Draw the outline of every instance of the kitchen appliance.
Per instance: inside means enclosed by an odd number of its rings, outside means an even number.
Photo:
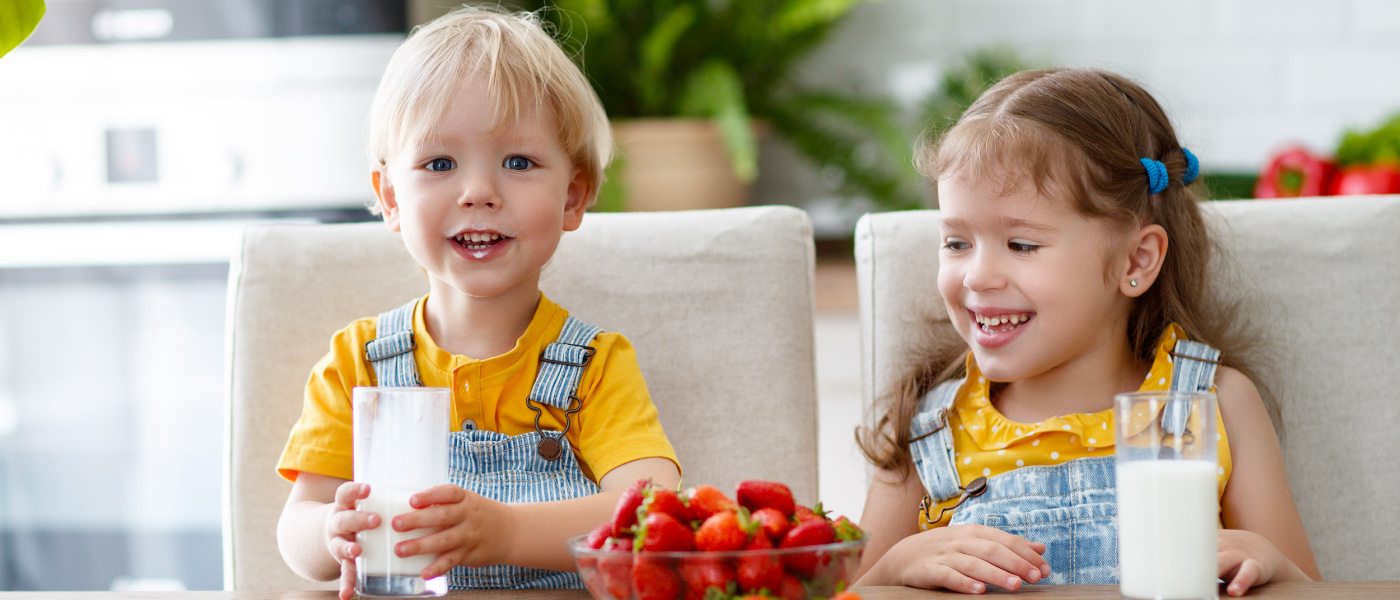
[[[228,262],[243,225],[268,221],[354,221],[374,218],[363,208],[371,197],[364,146],[367,108],[384,67],[407,30],[404,0],[49,0],[45,17],[29,41],[0,60],[0,250],[0,590],[221,589],[220,488],[224,313]]]

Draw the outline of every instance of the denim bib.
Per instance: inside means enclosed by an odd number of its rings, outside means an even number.
[[[1118,582],[1115,463],[1112,457],[1076,458],[1055,466],[1032,466],[1015,469],[986,479],[986,492],[964,500],[954,511],[948,525],[974,523],[990,526],[1048,546],[1043,556],[1051,567],[1051,576],[1039,582],[1045,584],[1112,584]],[[959,496],[963,490],[954,458],[955,449],[946,416],[966,380],[961,379],[942,383],[925,395],[911,423],[911,452],[917,474],[935,504]],[[1180,359],[1174,363],[1171,390],[1210,391],[1220,352],[1203,344],[1183,340],[1176,343],[1173,354]],[[1170,427],[1172,407],[1168,406],[1163,426]]]
[[[536,431],[513,436],[497,432],[473,429],[449,433],[449,482],[502,503],[544,502],[571,499],[600,493],[600,488],[584,474],[573,453],[565,434],[582,402],[576,395],[578,383],[594,351],[589,345],[601,329],[569,316],[557,340],[546,347],[540,358],[540,370],[525,403],[536,412]],[[417,300],[378,316],[376,339],[366,344],[366,358],[372,363],[380,386],[421,386],[412,352],[415,346],[411,327]],[[584,588],[579,573],[504,565],[490,565],[483,567],[456,566],[449,572],[449,587],[456,589],[537,589]],[[538,417],[543,410],[545,404],[565,411],[565,431],[539,430]]]

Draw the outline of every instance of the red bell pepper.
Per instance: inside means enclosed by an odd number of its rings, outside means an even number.
[[[1315,155],[1300,146],[1291,146],[1285,148],[1275,155],[1264,169],[1256,183],[1254,194],[1256,198],[1282,198],[1319,196],[1324,194],[1335,167],[1331,161],[1321,156]]]
[[[1343,168],[1335,174],[1329,187],[1329,195],[1339,195],[1395,194],[1400,192],[1400,166],[1393,164],[1372,164],[1370,165],[1354,165]]]

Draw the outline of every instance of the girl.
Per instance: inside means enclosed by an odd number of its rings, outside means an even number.
[[[1207,266],[1212,247],[1189,185],[1200,171],[1195,157],[1180,145],[1160,105],[1138,85],[1108,72],[1055,69],[1020,72],[990,88],[940,141],[921,150],[919,170],[937,183],[941,221],[938,285],[949,319],[964,344],[924,358],[885,401],[874,428],[860,431],[860,446],[876,467],[860,525],[871,534],[857,585],[906,585],[982,594],[988,584],[1013,591],[1026,583],[1113,583],[1117,578],[1111,398],[1119,392],[1169,389],[1175,361],[1192,360],[1209,368],[1218,398],[1220,519],[1218,569],[1232,597],[1269,581],[1320,578],[1289,489],[1270,411],[1235,350],[1239,342],[1221,325],[1234,322],[1229,312],[1207,303]],[[1193,359],[1176,343],[1185,339],[1226,350],[1217,362],[1210,347]]]

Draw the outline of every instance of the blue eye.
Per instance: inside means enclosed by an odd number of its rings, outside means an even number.
[[[530,159],[520,156],[511,156],[504,160],[503,166],[507,169],[517,171],[523,171],[528,169],[534,164]]]
[[[437,158],[430,161],[426,166],[428,170],[436,172],[446,171],[456,168],[455,162],[450,159],[444,158]]]

